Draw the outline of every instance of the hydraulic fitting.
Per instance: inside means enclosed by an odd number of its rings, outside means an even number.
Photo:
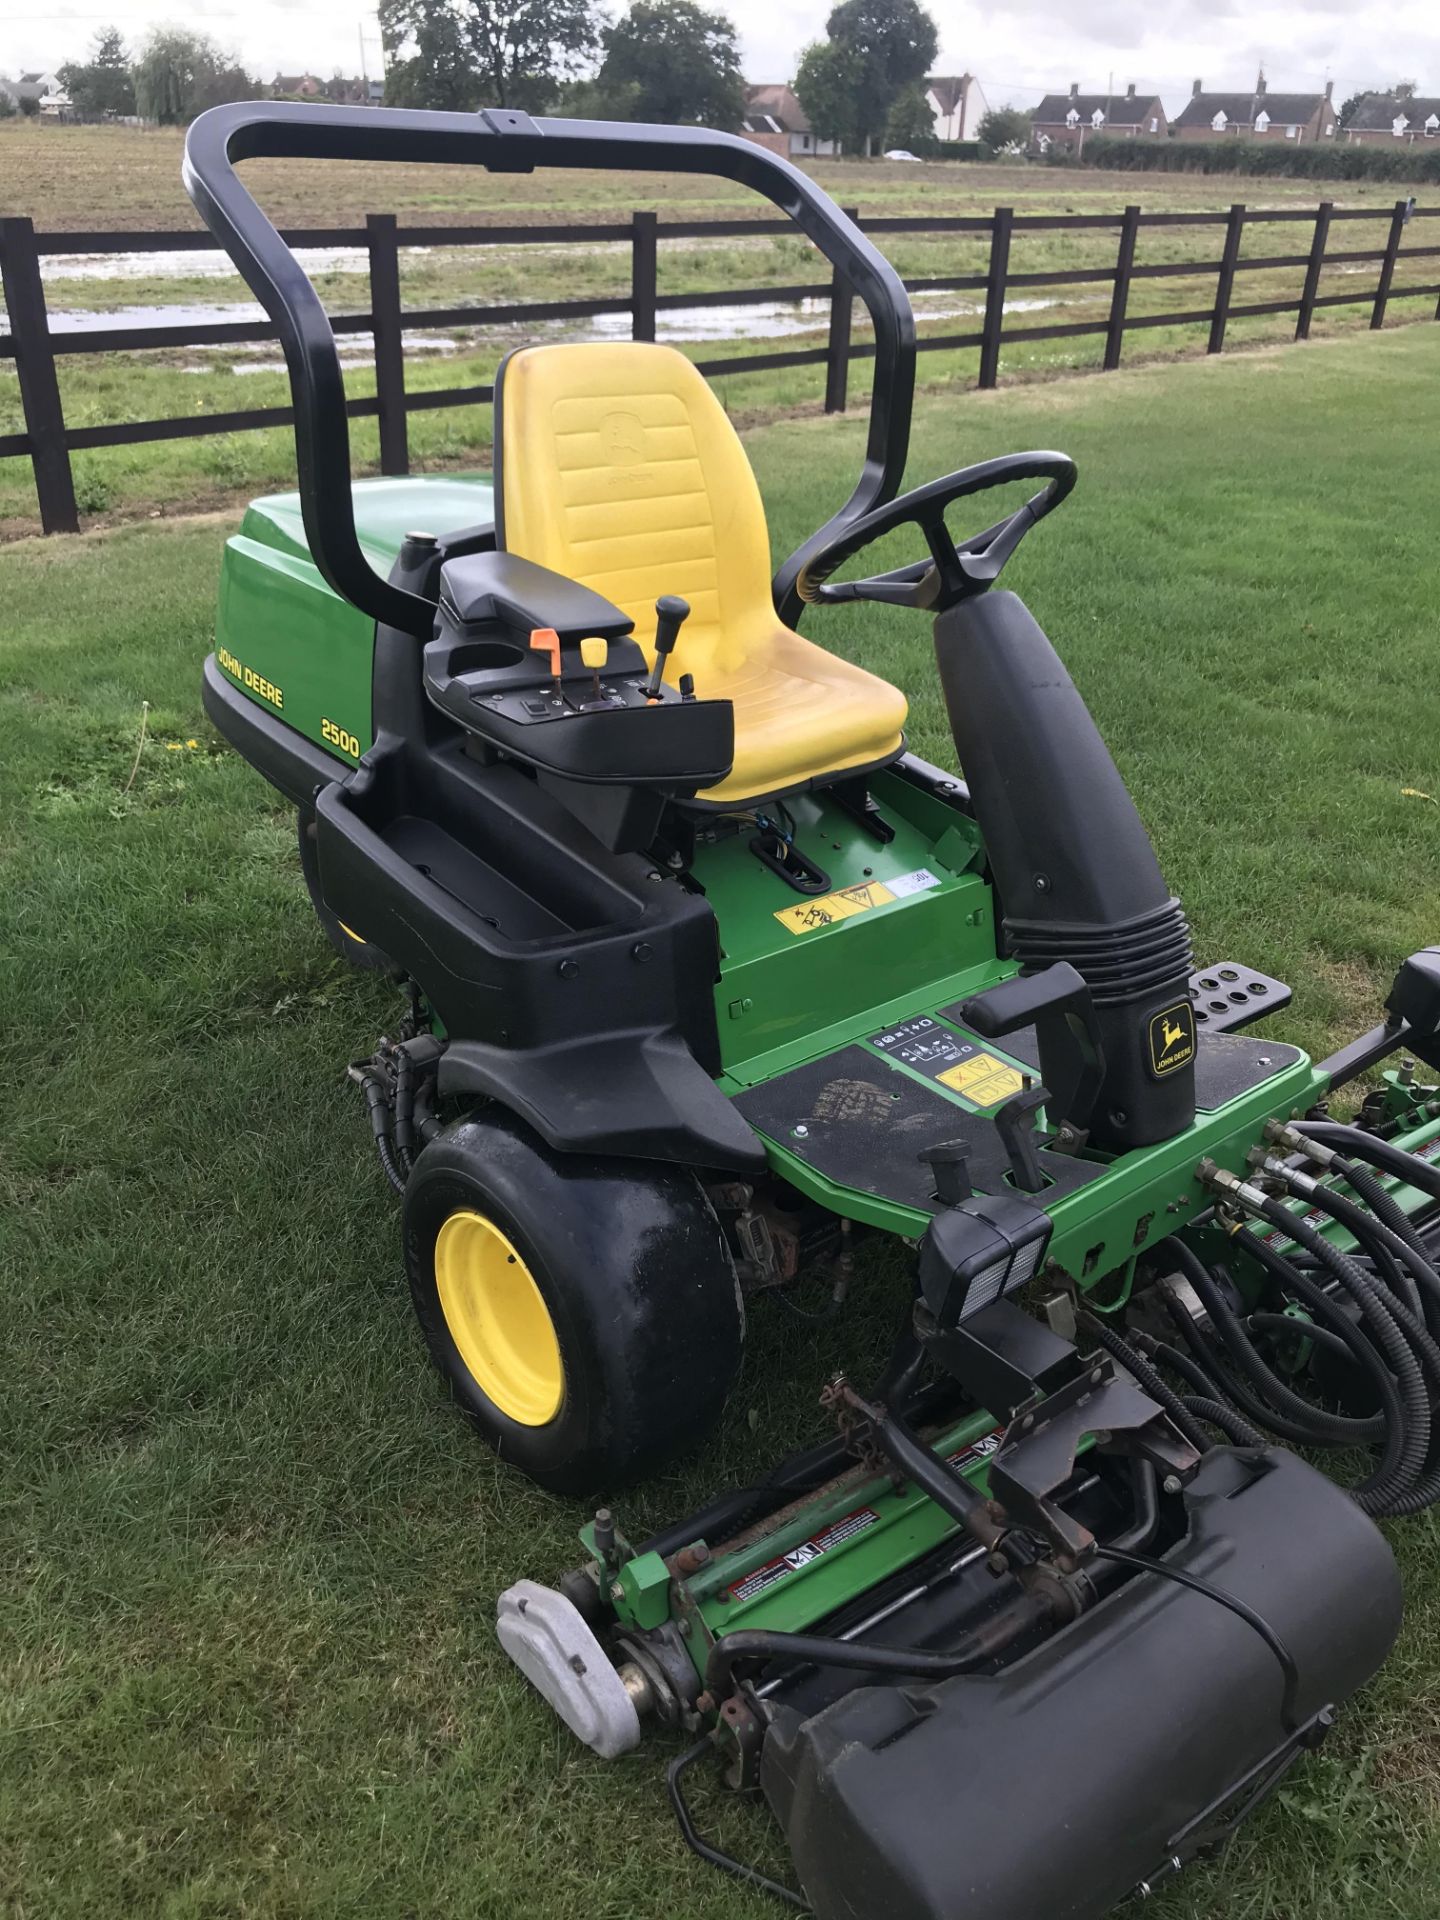
[[[1327,1170],[1339,1156],[1330,1147],[1300,1132],[1289,1123],[1272,1119],[1265,1123],[1263,1132],[1266,1139],[1287,1151],[1301,1156]]]

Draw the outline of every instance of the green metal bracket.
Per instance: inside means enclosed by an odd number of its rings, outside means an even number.
[[[617,1580],[623,1596],[615,1601],[622,1619],[639,1628],[649,1629],[661,1626],[670,1615],[671,1571],[658,1553],[647,1552],[630,1559],[621,1570]]]

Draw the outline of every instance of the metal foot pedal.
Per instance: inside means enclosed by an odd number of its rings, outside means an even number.
[[[1293,990],[1283,982],[1234,961],[1225,961],[1191,974],[1188,988],[1198,1030],[1212,1032],[1235,1031],[1289,1005]]]

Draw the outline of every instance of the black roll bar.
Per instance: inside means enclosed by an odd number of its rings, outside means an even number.
[[[305,529],[316,564],[334,591],[379,622],[428,635],[434,609],[419,597],[382,579],[366,560],[355,529],[342,369],[328,317],[306,273],[235,172],[236,163],[254,157],[440,162],[482,166],[493,172],[529,172],[540,167],[715,173],[766,196],[810,238],[866,304],[875,329],[876,361],[865,462],[854,492],[839,512],[780,567],[772,587],[781,616],[793,625],[802,608],[793,584],[804,563],[859,517],[897,494],[908,450],[915,353],[914,319],[903,284],[889,263],[821,189],[787,161],[735,135],[698,128],[532,118],[521,112],[489,108],[474,114],[253,102],[218,105],[194,120],[187,134],[183,178],[189,197],[275,324],[283,346],[293,395],[299,483]]]

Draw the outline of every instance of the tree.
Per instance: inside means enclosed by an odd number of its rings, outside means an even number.
[[[866,133],[859,102],[863,80],[863,60],[852,48],[831,41],[813,43],[801,53],[793,86],[817,137],[836,142],[850,152],[864,152]]]
[[[933,151],[936,145],[934,116],[922,84],[914,83],[900,90],[892,104],[884,132],[885,150],[901,149],[920,155]]]
[[[19,101],[19,110],[22,117],[33,118],[39,117],[39,99],[33,95],[22,95]]]
[[[59,69],[59,77],[74,107],[81,112],[100,115],[132,115],[135,111],[135,96],[128,55],[119,31],[113,27],[99,30],[89,62],[69,63]]]
[[[15,100],[7,88],[6,82],[0,76],[0,121],[13,117],[16,111]]]
[[[977,127],[977,137],[981,145],[992,153],[1023,151],[1028,144],[1032,129],[1031,119],[1027,113],[1008,105],[987,111]]]
[[[158,28],[150,34],[132,68],[136,108],[142,118],[166,125],[184,125],[210,106],[255,96],[260,83],[205,35],[174,28]]]
[[[828,47],[823,43],[806,50],[796,75],[796,92],[821,138],[841,138],[852,150],[865,151],[883,135],[889,113],[900,91],[922,80],[935,57],[937,45],[935,22],[917,0],[842,0],[827,17]],[[833,126],[846,125],[847,133],[823,131],[801,81],[818,102],[821,115]]]
[[[627,15],[603,30],[604,57],[597,79],[602,96],[624,95],[635,119],[663,124],[697,124],[725,130],[738,129],[744,113],[744,94],[734,25],[725,15],[705,11],[692,0],[634,0]]]
[[[637,89],[631,85],[606,85],[596,76],[561,83],[557,91],[555,111],[563,117],[600,120],[627,121],[640,119]]]
[[[600,39],[596,0],[380,0],[381,36],[393,64],[387,71],[387,98],[408,105],[492,105],[534,110],[549,104],[562,78],[579,70],[594,54]]]

